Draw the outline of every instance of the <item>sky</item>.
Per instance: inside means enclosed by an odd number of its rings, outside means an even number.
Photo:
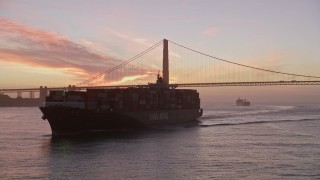
[[[132,57],[165,38],[208,54],[241,63],[262,67],[282,67],[276,70],[292,73],[320,76],[320,1],[316,0],[226,0],[164,0],[160,1],[140,0],[131,1],[107,0],[67,0],[0,0],[0,88],[21,88],[45,86],[65,86],[79,83]],[[318,87],[291,87],[290,91],[283,92],[283,88],[268,87],[263,90],[271,95],[278,94],[281,98],[285,94],[291,98],[302,92],[300,99],[310,99],[318,102],[319,98],[316,92]],[[230,95],[240,91],[239,95],[261,94],[261,90],[253,90],[249,92],[245,89],[229,88]],[[222,98],[226,91],[223,88],[213,90]],[[211,89],[206,89],[203,94],[210,94]]]

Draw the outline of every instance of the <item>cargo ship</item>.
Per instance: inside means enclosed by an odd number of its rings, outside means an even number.
[[[238,98],[236,101],[236,105],[239,106],[250,106],[251,105],[250,101],[248,101],[245,99]]]
[[[199,94],[196,90],[188,89],[179,89],[169,85],[168,41],[164,39],[163,62],[163,77],[158,73],[156,83],[148,83],[147,85],[134,87],[102,89],[98,88],[88,88],[84,91],[76,91],[72,90],[68,91],[50,91],[49,95],[46,99],[45,106],[40,108],[43,114],[42,120],[48,120],[52,131],[52,135],[63,135],[78,134],[83,132],[102,131],[118,131],[120,130],[154,128],[175,125],[187,124],[196,122],[202,116],[203,111],[200,107],[200,101]]]
[[[188,123],[196,120],[201,117],[203,112],[200,106],[200,101],[199,94],[196,90],[188,89],[178,89],[162,85],[159,79],[162,78],[158,76],[158,83],[139,88],[96,89],[88,89],[85,91],[50,91],[49,95],[46,100],[44,107],[40,107],[43,114],[43,119],[48,121],[51,127],[53,135],[62,135],[77,134],[82,132],[95,131],[113,131],[142,128],[151,128]]]

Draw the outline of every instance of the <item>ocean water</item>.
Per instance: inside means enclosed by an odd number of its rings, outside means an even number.
[[[204,108],[204,114],[199,125],[192,127],[181,127],[157,129],[135,132],[120,132],[116,134],[105,134],[65,138],[51,138],[51,132],[48,122],[41,119],[41,112],[36,108],[0,108],[0,179],[291,179],[320,179],[320,105],[284,106],[257,105],[249,107],[239,107],[227,106],[212,106]]]

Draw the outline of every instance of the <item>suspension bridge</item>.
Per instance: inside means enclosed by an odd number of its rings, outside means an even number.
[[[286,85],[296,85],[300,86],[309,85],[320,85],[320,76],[291,73],[274,69],[248,65],[239,63],[210,55],[169,40],[164,39],[130,59],[123,61],[119,64],[86,80],[74,85],[66,87],[50,87],[30,88],[8,89],[0,89],[0,93],[17,93],[17,97],[22,97],[22,93],[29,93],[29,97],[33,98],[35,93],[39,93],[39,96],[46,96],[47,92],[51,90],[84,90],[93,88],[98,89],[123,88],[134,87],[147,87],[149,83],[154,83],[156,74],[162,68],[162,74],[165,85],[173,88],[186,87],[206,87],[229,86],[263,86]]]

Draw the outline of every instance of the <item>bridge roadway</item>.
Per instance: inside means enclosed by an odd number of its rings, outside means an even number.
[[[169,87],[175,88],[184,87],[211,87],[232,86],[265,86],[292,85],[296,85],[300,86],[305,85],[320,85],[320,81],[297,81],[293,80],[291,81],[276,81],[254,82],[222,82],[200,83],[187,83],[173,84],[169,84]],[[68,87],[57,87],[47,88],[47,90],[76,90],[97,89],[106,89],[123,88],[134,87],[141,88],[148,87],[151,85],[120,85],[116,86],[91,86],[73,87],[69,89]],[[20,89],[0,89],[1,94],[2,93],[33,92],[39,92],[40,88],[22,88]]]

